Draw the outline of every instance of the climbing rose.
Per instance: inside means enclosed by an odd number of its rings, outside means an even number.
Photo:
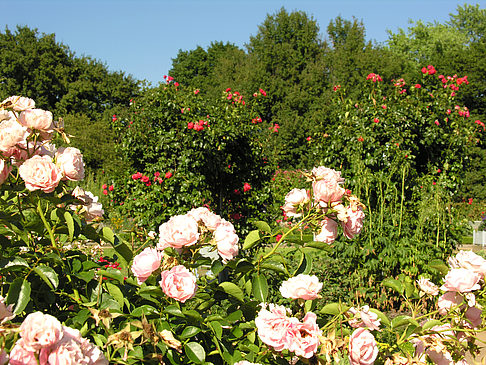
[[[22,111],[19,117],[19,122],[25,127],[42,131],[48,132],[53,130],[53,125],[52,121],[53,119],[51,111],[47,111],[40,109],[27,109],[29,110]]]
[[[55,317],[41,312],[34,312],[27,316],[20,327],[20,335],[23,340],[23,346],[26,350],[35,352],[41,349],[41,348],[53,345],[59,341],[62,336],[62,325]]]
[[[63,148],[65,147],[60,147],[56,153],[56,166],[59,168],[63,175],[63,180],[79,181],[84,179],[85,172],[83,160],[83,157],[79,149],[71,147]]]
[[[355,209],[351,208],[347,208],[348,218],[345,224],[343,221],[343,228],[344,234],[347,238],[352,239],[361,232],[363,225],[363,220],[365,215],[361,207],[356,207]]]
[[[8,102],[12,103],[11,106],[13,110],[18,111],[22,111],[35,108],[35,104],[34,100],[26,97],[16,96],[11,96],[3,101],[2,104],[4,104]]]
[[[163,256],[162,252],[150,247],[146,247],[143,251],[134,257],[133,262],[131,269],[133,273],[136,277],[139,284],[140,284],[147,280],[153,272],[157,270],[160,266],[161,261]]]
[[[467,269],[459,268],[457,269],[451,269],[445,277],[444,279],[445,281],[443,285],[440,289],[446,291],[465,292],[469,292],[475,290],[480,289],[479,281],[482,276]]]
[[[420,290],[425,293],[434,296],[438,295],[439,291],[439,288],[427,278],[420,278],[417,282],[418,285]]]
[[[6,164],[6,162],[2,159],[0,159],[0,185],[4,183],[7,179],[12,169],[12,167]]]
[[[337,236],[338,231],[337,229],[338,225],[336,221],[330,218],[326,217],[325,218],[321,223],[321,229],[319,233],[320,234],[315,235],[314,240],[320,242],[324,242],[329,244],[333,243]]]
[[[40,156],[36,155],[25,161],[19,168],[19,174],[24,181],[27,189],[31,191],[37,190],[41,190],[47,193],[53,192],[58,185],[62,177],[62,173],[61,172],[52,161],[51,157],[47,156]]]
[[[378,355],[378,349],[377,344],[374,337],[367,329],[363,328],[357,328],[352,334],[349,341],[349,356],[351,365],[369,365],[373,364]]]

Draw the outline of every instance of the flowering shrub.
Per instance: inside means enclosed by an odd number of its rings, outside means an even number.
[[[286,223],[273,228],[265,221],[257,221],[241,243],[234,225],[206,207],[200,207],[169,217],[159,225],[159,233],[150,232],[139,246],[126,241],[100,222],[103,211],[96,198],[70,185],[84,174],[80,152],[66,149],[56,151],[49,141],[54,132],[39,124],[22,127],[16,104],[33,106],[33,101],[15,98],[3,101],[1,127],[9,135],[2,140],[3,181],[0,187],[2,208],[0,238],[1,249],[0,270],[4,297],[0,298],[0,361],[15,364],[135,364],[139,363],[212,364],[348,363],[352,364],[444,362],[464,364],[465,353],[477,350],[476,335],[483,328],[481,319],[486,261],[473,253],[460,252],[446,264],[437,262],[433,265],[444,277],[442,285],[425,275],[417,283],[405,276],[400,280],[390,277],[382,281],[383,286],[395,290],[403,300],[404,312],[392,318],[358,299],[352,306],[339,302],[324,302],[319,295],[326,284],[313,275],[312,252],[333,252],[339,234],[350,245],[349,240],[358,237],[366,223],[368,208],[344,186],[345,181],[340,172],[323,166],[302,173],[307,183],[289,190],[282,206],[288,217]],[[78,246],[102,241],[106,244],[101,258]]]

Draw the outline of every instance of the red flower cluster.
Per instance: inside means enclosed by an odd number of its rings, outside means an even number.
[[[254,124],[261,123],[262,121],[261,117],[256,117],[258,118],[254,118],[251,120],[252,124]]]
[[[245,101],[243,100],[243,96],[237,91],[236,91],[232,93],[230,91],[232,90],[229,88],[225,90],[227,94],[226,99],[228,100],[232,100],[232,104],[236,103],[240,103],[243,105],[245,105]]]
[[[204,129],[204,126],[209,126],[208,122],[204,120],[199,120],[199,121],[195,123],[193,122],[189,122],[187,126],[189,130],[190,129],[193,129],[197,131],[200,131]]]
[[[276,123],[272,128],[272,126],[268,128],[271,130],[273,130],[273,132],[278,133],[279,128],[280,128],[279,124]]]
[[[245,192],[249,191],[250,189],[251,191],[251,185],[248,183],[244,183],[243,190]]]
[[[112,122],[114,122],[118,119],[116,115],[114,114],[112,117]]]
[[[366,80],[373,80],[371,81],[375,83],[377,82],[381,82],[383,81],[381,76],[379,74],[371,73],[367,76]]]
[[[105,195],[109,194],[108,193],[108,191],[112,191],[114,190],[114,186],[112,185],[111,184],[108,188],[107,184],[103,184],[102,187],[104,196]]]
[[[364,139],[361,135],[360,138],[359,136],[357,140],[360,142],[363,142],[364,140]]]
[[[485,125],[484,123],[479,120],[476,120],[475,123],[476,124],[482,127],[483,129],[484,132],[486,130]]]
[[[341,85],[336,85],[333,87],[333,91],[335,92],[341,89]]]
[[[406,84],[404,79],[403,78],[396,80],[391,80],[394,81],[394,86],[402,88],[400,87],[402,87]]]
[[[379,119],[378,118],[374,118],[373,122],[375,123],[379,123]]]
[[[423,74],[434,75],[436,73],[436,69],[431,65],[426,66],[428,67],[423,67],[421,71],[422,71]]]
[[[143,174],[139,172],[136,172],[138,173],[132,175],[132,179],[135,180],[139,180],[144,183],[145,183],[146,186],[151,186],[152,182],[148,176]],[[155,172],[153,182],[155,182],[160,184],[164,181],[163,180],[160,176],[160,172]],[[173,176],[171,172],[170,171],[165,174],[165,178],[168,179]]]

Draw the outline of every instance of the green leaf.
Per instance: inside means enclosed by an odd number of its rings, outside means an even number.
[[[105,240],[113,245],[115,244],[115,235],[111,228],[107,227],[103,227],[102,232],[102,236],[104,239]]]
[[[221,322],[213,321],[210,323],[211,328],[215,334],[218,340],[221,340],[222,335],[223,331],[222,326],[220,323]]]
[[[418,327],[419,327],[419,325],[417,321],[411,317],[406,315],[402,315],[395,317],[391,322],[391,327],[394,328],[400,327],[405,325],[412,324]]]
[[[242,290],[236,285],[234,283],[228,282],[224,282],[220,284],[219,283],[219,287],[223,289],[224,292],[242,302],[244,301],[244,294]]]
[[[74,225],[74,221],[70,212],[66,211],[64,213],[64,218],[65,218],[68,229],[69,235],[69,240],[70,242],[73,241],[74,234],[75,230]]]
[[[224,269],[224,267],[220,261],[219,260],[215,260],[211,266],[211,272],[215,275],[216,275]]]
[[[189,359],[197,364],[202,364],[205,360],[206,354],[204,349],[199,343],[193,342],[189,342],[184,346],[185,352],[187,356]]]
[[[124,277],[122,273],[118,270],[113,268],[107,268],[105,269],[101,269],[98,271],[98,275],[106,277],[117,280],[120,284],[123,284],[124,282]]]
[[[236,310],[228,315],[225,319],[227,321],[231,323],[235,322],[241,319],[243,312],[240,310]]]
[[[48,284],[51,289],[57,289],[59,282],[58,274],[55,271],[55,270],[48,266],[44,265],[39,265],[34,268],[35,272]]]
[[[255,221],[257,222],[253,222],[253,223],[259,230],[267,233],[271,233],[271,227],[266,222],[262,221]]]
[[[435,326],[439,326],[443,324],[441,321],[434,319],[427,321],[422,327],[422,328],[424,331],[429,329]]]
[[[338,315],[345,312],[351,307],[341,304],[343,303],[330,303],[326,305],[320,310],[321,315],[322,314]]]
[[[288,272],[285,268],[285,266],[281,263],[273,261],[264,261],[260,266],[260,268],[267,269],[274,271],[279,273],[288,274]]]
[[[323,242],[315,241],[310,241],[312,242],[307,242],[304,247],[315,248],[328,252],[331,252],[332,250],[332,246],[327,243]]]
[[[382,285],[390,288],[394,290],[400,294],[403,294],[404,290],[404,288],[403,284],[399,281],[395,279],[391,278],[388,278],[382,281]]]
[[[13,312],[16,315],[21,313],[25,308],[30,301],[31,287],[30,282],[25,279],[20,278],[16,278],[11,284],[7,295],[6,302],[8,304],[15,304]]]
[[[257,230],[252,230],[254,231],[250,231],[248,235],[246,237],[244,242],[243,247],[244,250],[249,249],[255,246],[260,239],[259,231]]]
[[[308,274],[312,269],[312,260],[308,254],[300,250],[301,254],[301,259],[298,267],[294,273],[293,276],[297,276],[299,274]]]
[[[180,309],[177,305],[170,305],[166,307],[165,306],[164,311],[165,313],[180,317],[184,317],[184,315]]]
[[[111,283],[107,282],[105,284],[107,288],[110,295],[116,300],[120,307],[120,309],[123,309],[124,301],[124,296],[122,292],[119,287]]]
[[[266,301],[268,294],[268,283],[266,278],[265,275],[256,274],[253,278],[252,283],[253,294],[258,301],[262,302],[266,302]]]
[[[138,290],[138,294],[141,295],[147,295],[158,296],[162,296],[162,290],[160,286],[143,286]]]
[[[390,322],[388,318],[385,314],[378,310],[373,308],[370,308],[369,311],[374,313],[377,314],[379,320],[380,319],[381,324],[386,326],[388,327],[390,326]]]
[[[429,267],[438,270],[441,274],[446,275],[449,271],[449,267],[442,261],[438,259],[433,259],[435,260],[431,260],[428,264]]]
[[[157,309],[149,305],[142,305],[142,306],[135,308],[131,313],[132,316],[136,317],[140,317],[143,315],[147,316],[150,315],[154,314],[158,314],[158,313]]]
[[[180,336],[181,339],[186,339],[196,335],[197,334],[201,331],[201,329],[197,327],[193,326],[186,326]]]
[[[9,261],[2,261],[1,265],[2,267],[1,272],[3,272],[7,271],[7,272],[16,270],[24,268],[30,268],[30,267],[27,262],[23,259],[19,257],[15,257],[15,258]]]

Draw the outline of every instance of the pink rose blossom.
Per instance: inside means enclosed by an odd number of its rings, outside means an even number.
[[[43,347],[47,347],[53,345],[59,341],[63,335],[61,323],[53,316],[39,312],[35,312],[28,315],[24,320],[20,327],[20,335],[24,341],[23,346],[26,350],[35,352],[39,350]]]
[[[460,250],[455,257],[455,261],[458,265],[458,267],[462,268],[467,269],[475,273],[481,274],[484,278],[486,271],[486,260],[480,256],[471,251]]]
[[[197,290],[196,277],[186,268],[182,265],[178,265],[169,270],[162,271],[161,278],[159,283],[164,293],[168,296],[183,303],[194,296]]]
[[[338,231],[337,226],[338,228],[338,225],[336,221],[330,218],[326,217],[321,223],[321,229],[319,233],[319,234],[314,237],[314,240],[320,242],[324,242],[329,244],[333,243],[337,236]]]
[[[27,350],[24,346],[25,341],[23,339],[19,339],[15,344],[13,348],[10,353],[10,357],[9,364],[12,365],[39,365],[35,355],[35,352]]]
[[[445,281],[440,289],[445,291],[468,292],[475,290],[480,289],[479,281],[482,276],[467,269],[459,268],[457,269],[451,269],[445,277],[444,279]]]
[[[159,269],[163,254],[155,248],[147,247],[140,253],[134,257],[133,262],[131,269],[133,273],[137,278],[138,283],[141,284],[148,279],[153,272]]]
[[[381,320],[379,319],[377,314],[369,310],[369,306],[365,305],[359,309],[353,307],[349,309],[349,312],[355,316],[355,317],[348,322],[354,328],[365,327],[371,330],[378,330],[381,324]]]
[[[2,349],[0,353],[0,365],[4,365],[8,363],[9,359],[9,357],[4,349]]]
[[[1,185],[7,180],[10,173],[12,169],[12,166],[10,166],[2,159],[0,159],[0,185]]]
[[[323,285],[315,275],[312,276],[303,274],[300,274],[283,282],[280,288],[281,295],[286,298],[297,299],[311,300],[319,298],[319,292],[322,288]]]
[[[311,312],[307,312],[302,322],[294,326],[294,335],[288,351],[294,352],[298,356],[306,358],[311,358],[317,351],[318,347],[320,343],[319,337],[322,335],[322,331],[318,327],[316,321],[317,317],[315,313]]]
[[[213,232],[213,237],[216,243],[218,252],[221,257],[225,263],[232,259],[238,255],[239,249],[238,245],[239,239],[238,235],[229,226],[220,226]]]
[[[79,149],[71,147],[64,148],[62,147],[57,150],[56,155],[56,166],[59,168],[63,175],[63,180],[78,181],[82,180],[84,178],[85,172],[83,160],[83,157]]]
[[[259,338],[267,345],[271,347],[276,351],[281,351],[285,349],[289,349],[294,334],[293,331],[293,326],[300,322],[295,318],[291,318],[287,317],[287,311],[286,307],[269,304],[269,310],[262,308],[255,319],[255,325],[256,325]]]
[[[378,355],[379,351],[374,337],[367,329],[363,328],[357,328],[352,334],[349,341],[349,358],[352,365],[369,365],[373,364]]]
[[[338,185],[338,183],[334,180],[329,181],[321,179],[323,180],[314,181],[312,185],[315,200],[322,203],[326,205],[329,203],[340,201],[345,193],[345,189]]]
[[[194,219],[188,215],[178,215],[170,218],[169,221],[163,224],[159,228],[159,241],[156,249],[162,250],[168,247],[180,249],[186,246],[194,245],[199,240],[198,224],[195,219]]]
[[[53,192],[58,185],[62,177],[61,173],[49,156],[40,156],[36,155],[25,161],[19,168],[19,174],[24,181],[27,189],[31,191],[37,190],[41,190],[47,193]]]
[[[51,111],[47,111],[40,109],[29,109],[21,112],[19,118],[19,122],[25,127],[42,131],[53,131],[53,122],[52,124],[53,119]]]
[[[1,295],[0,298],[0,324],[2,324],[14,318],[16,314],[13,314],[13,309],[14,305],[12,304],[8,305],[5,305],[5,300]]]
[[[425,293],[430,295],[435,296],[439,294],[439,288],[427,278],[420,278],[417,282],[418,285],[420,290]]]
[[[450,308],[456,307],[462,304],[463,302],[463,296],[460,294],[454,291],[450,291],[443,294],[443,295],[438,298],[438,302],[437,305],[439,310],[439,314],[441,315],[445,315],[452,309]]]
[[[222,218],[218,215],[212,212],[206,207],[200,207],[191,210],[186,214],[188,215],[198,222],[202,221],[205,227],[212,232],[216,230],[220,223]]]
[[[35,108],[35,104],[34,100],[26,97],[16,96],[11,96],[3,101],[2,104],[4,104],[8,102],[10,102],[12,106],[11,106],[13,110],[18,111],[22,111]]]
[[[319,166],[312,169],[312,175],[318,180],[334,181],[339,184],[344,182],[344,180],[341,176],[341,172],[333,169],[322,166]]]
[[[16,119],[15,117],[11,116],[11,118],[0,122],[0,150],[4,155],[5,157],[9,157],[12,153],[12,149],[19,143],[24,142],[29,135],[30,134],[27,128],[22,126]]]
[[[344,235],[351,240],[353,238],[361,232],[363,225],[363,220],[365,216],[362,207],[357,207],[353,209],[351,208],[347,209],[348,215],[348,220],[343,226]]]
[[[101,218],[105,212],[102,208],[102,204],[98,202],[98,197],[93,195],[90,191],[85,191],[78,186],[72,192],[73,196],[82,202],[83,206],[79,213],[84,213],[86,221],[91,221],[97,218]],[[73,205],[71,209],[75,210],[77,207]]]
[[[285,203],[283,207],[284,212],[290,217],[294,216],[298,217],[302,215],[301,213],[297,213],[297,208],[299,205],[306,204],[309,200],[309,199],[306,189],[301,189],[293,188],[285,197]]]

